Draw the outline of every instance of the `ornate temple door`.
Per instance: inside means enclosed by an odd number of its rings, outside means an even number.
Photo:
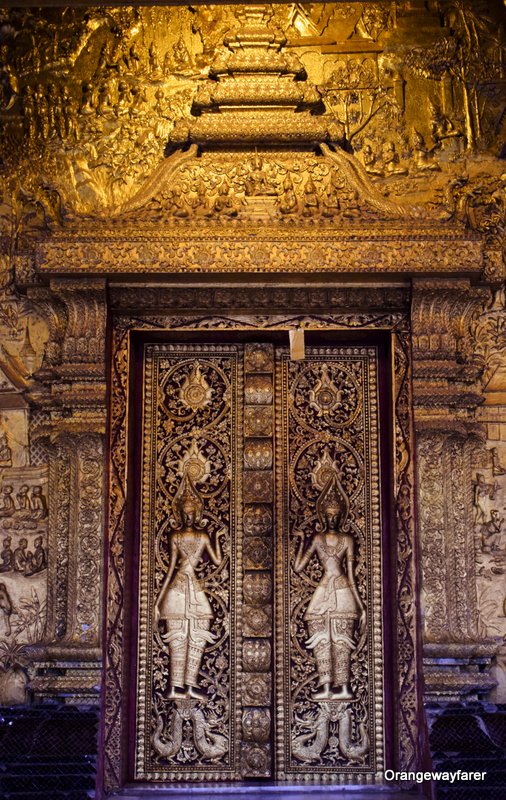
[[[258,344],[148,344],[144,345],[137,644],[134,781],[237,780],[272,777],[294,781],[315,780],[340,783],[373,783],[384,766],[385,648],[383,633],[381,500],[379,436],[378,347],[331,345],[306,348],[305,360],[291,361],[288,350],[265,342]]]

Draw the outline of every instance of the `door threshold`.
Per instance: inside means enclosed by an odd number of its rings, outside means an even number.
[[[421,796],[419,787],[409,790],[382,785],[374,786],[318,784],[291,784],[287,782],[245,783],[229,782],[231,783],[203,783],[190,785],[181,783],[159,784],[155,786],[148,784],[127,785],[116,794],[112,795],[116,800],[144,800],[150,798],[173,800],[185,797],[198,797],[206,795],[236,797],[241,797],[245,800],[275,800],[289,798],[296,800],[314,800],[319,797],[325,798],[349,796],[356,800],[410,800]]]

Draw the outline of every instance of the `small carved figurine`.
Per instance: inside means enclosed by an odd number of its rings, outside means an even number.
[[[47,502],[42,490],[42,486],[34,486],[31,491],[31,498],[30,503],[32,511],[31,518],[35,520],[42,519],[48,516]]]
[[[15,511],[15,506],[14,501],[12,496],[13,490],[13,486],[9,485],[5,485],[3,488],[2,506],[0,509],[0,518],[5,517],[9,517],[13,515]]]
[[[47,556],[46,551],[42,545],[43,539],[40,535],[34,539],[34,551],[31,557],[30,563],[28,564],[25,573],[27,576],[36,574],[47,568]]]
[[[23,484],[19,489],[16,494],[16,498],[18,506],[15,513],[15,516],[22,519],[31,519],[31,507],[29,495],[28,496],[29,488],[27,484]]]
[[[12,452],[9,446],[6,433],[3,430],[0,434],[0,466],[4,467],[12,465]]]
[[[487,484],[485,477],[482,473],[477,473],[474,484],[474,494],[473,501],[475,509],[474,525],[487,524],[490,520],[489,501],[494,499],[497,488],[497,484]]]
[[[502,539],[502,526],[504,522],[504,518],[499,518],[499,510],[493,508],[490,513],[491,518],[490,521],[482,526],[482,549],[484,553],[489,553],[501,549]]]
[[[295,193],[292,179],[289,173],[288,173],[283,182],[283,191],[279,198],[279,211],[283,214],[289,214],[296,213],[298,209],[298,204],[297,197]]]
[[[407,175],[407,169],[400,162],[400,158],[393,141],[387,141],[383,148],[383,161],[384,171],[386,176],[399,175]]]
[[[13,554],[13,566],[15,571],[25,574],[30,569],[32,557],[32,553],[28,549],[28,540],[24,537],[19,540],[18,545]]]
[[[13,552],[11,546],[12,539],[9,535],[3,541],[3,546],[0,552],[0,557],[1,561],[0,568],[0,572],[10,572],[13,568]]]
[[[445,143],[452,140],[456,142],[458,149],[465,149],[466,145],[466,139],[462,131],[455,126],[448,116],[445,115],[438,106],[433,106],[432,112],[431,129],[432,138],[440,146],[444,146]]]
[[[439,148],[439,144],[434,145],[432,148],[427,148],[425,142],[424,137],[416,130],[414,130],[412,142],[413,148],[413,155],[414,165],[417,170],[422,172],[427,171],[440,171],[440,167],[434,158],[434,152]]]
[[[315,184],[310,174],[304,188],[303,205],[302,215],[307,216],[311,216],[319,211],[319,200]]]
[[[362,159],[364,167],[367,173],[372,176],[378,176],[378,177],[383,175],[383,171],[377,162],[377,158],[373,150],[371,145],[369,143],[365,143],[362,149]]]
[[[11,599],[5,583],[0,583],[0,610],[2,617],[1,616],[6,637],[11,635],[11,628],[10,619],[13,608]]]

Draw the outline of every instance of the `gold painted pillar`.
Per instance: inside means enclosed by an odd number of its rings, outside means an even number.
[[[472,325],[488,295],[487,289],[472,287],[467,279],[414,279],[413,284],[412,309],[412,331],[415,425],[417,445],[417,482],[421,555],[425,693],[426,700],[443,701],[477,697],[488,692],[494,684],[487,670],[497,644],[485,636],[479,626],[476,588],[474,512],[472,466],[484,455],[484,428],[476,421],[475,412],[482,400],[477,381],[481,368],[473,350]]]
[[[101,591],[103,565],[104,485],[106,405],[105,359],[106,353],[106,301],[105,280],[52,280],[49,287],[32,287],[29,292],[31,302],[47,323],[49,336],[41,366],[34,375],[35,381],[30,390],[29,399],[35,410],[30,436],[46,454],[48,468],[49,542],[47,622],[44,643],[31,646],[32,667],[29,688],[36,697],[71,696],[79,701],[97,702],[100,679]]]

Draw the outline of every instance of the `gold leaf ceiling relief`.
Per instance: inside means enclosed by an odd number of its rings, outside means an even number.
[[[505,226],[505,42],[500,38],[505,9],[442,1],[429,4],[363,3],[223,5],[10,9],[0,11],[0,131],[2,139],[2,215],[6,240],[47,229],[64,231],[108,229],[113,221],[124,230],[138,226],[210,229],[262,226],[281,228],[294,224],[347,230],[355,223],[374,229],[405,224],[412,230],[421,225],[437,231],[450,228],[464,240],[466,228],[478,232],[490,252],[491,274],[500,275]]]

